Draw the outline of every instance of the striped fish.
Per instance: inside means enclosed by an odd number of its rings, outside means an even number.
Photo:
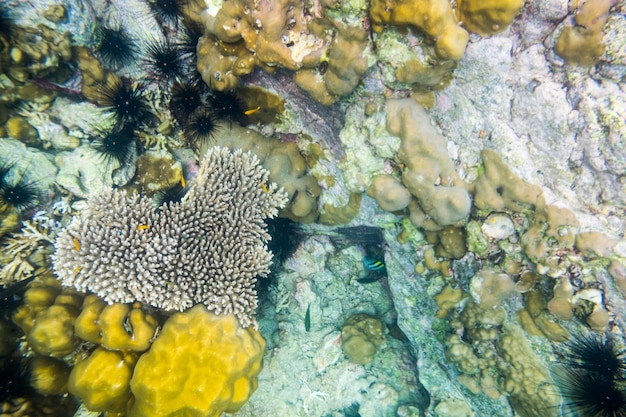
[[[386,269],[384,262],[381,261],[367,256],[364,256],[363,261],[365,268],[369,271],[382,272]]]

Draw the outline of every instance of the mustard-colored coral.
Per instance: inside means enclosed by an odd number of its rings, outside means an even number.
[[[485,310],[489,310],[498,307],[512,293],[515,288],[514,282],[507,274],[499,273],[490,269],[481,269],[472,279],[470,285],[470,292],[479,307]]]
[[[144,351],[148,349],[158,327],[158,322],[153,316],[141,309],[139,304],[133,307],[127,304],[121,304],[117,303],[105,307],[98,318],[101,329],[102,337],[101,341],[102,345],[111,350],[123,350]]]
[[[101,343],[102,335],[99,320],[100,314],[107,304],[101,299],[95,295],[92,294],[85,297],[81,311],[74,324],[76,335],[83,340],[97,344]]]
[[[598,61],[604,52],[605,48],[603,41],[604,34],[602,30],[609,17],[609,10],[613,2],[610,0],[588,0],[576,11],[575,20],[575,25],[569,25],[564,28],[559,37],[555,46],[555,52],[569,64],[585,66],[592,66]]]
[[[483,393],[493,399],[497,399],[505,394],[518,415],[526,417],[556,417],[560,399],[541,359],[531,348],[523,331],[518,326],[505,323],[506,313],[503,308],[485,310],[472,302],[468,302],[462,312],[456,314],[451,323],[455,333],[449,336],[446,342],[446,357],[457,366],[460,371],[459,381],[474,393]]]
[[[162,331],[148,352],[141,356],[136,365],[130,385],[135,399],[128,412],[128,417],[179,416],[217,417],[223,412],[236,412],[247,400],[256,388],[266,341],[253,326],[243,329],[234,315],[215,315],[200,304],[186,311],[173,315],[165,324]]]
[[[74,322],[79,312],[79,308],[82,302],[82,296],[70,289],[62,293],[56,280],[52,278],[33,282],[32,287],[26,291],[23,305],[18,308],[13,317],[14,322],[20,326],[26,335],[29,346],[38,354],[60,358],[71,353],[77,346],[79,342],[74,333]]]
[[[367,191],[368,195],[376,200],[380,207],[384,210],[393,212],[405,209],[408,207],[411,200],[411,195],[407,189],[398,179],[390,175],[381,175],[374,178],[370,186]]]
[[[411,25],[422,31],[434,40],[436,53],[442,59],[460,60],[463,56],[469,35],[466,31],[457,25],[449,0],[372,0],[370,8],[370,14],[373,30],[381,33],[385,24],[402,25]]]
[[[83,401],[88,410],[98,412],[121,412],[125,410],[131,397],[129,386],[135,360],[135,355],[126,353],[110,351],[99,347],[86,359],[77,363],[72,370],[68,384],[69,391]]]
[[[135,182],[142,187],[143,191],[148,195],[152,195],[160,191],[168,189],[181,182],[183,174],[181,163],[177,161],[167,152],[150,150],[152,151],[147,151],[137,158],[136,167],[137,165],[137,172]]]
[[[384,339],[384,327],[381,321],[376,317],[365,314],[355,314],[347,319],[342,328],[342,348],[344,352],[352,362],[359,364],[366,364],[372,361],[376,352]]]
[[[294,81],[317,101],[325,105],[331,105],[340,97],[351,93],[357,85],[362,75],[367,71],[371,63],[367,57],[366,49],[368,45],[368,33],[360,27],[352,27],[336,23],[335,27],[336,35],[328,50],[327,56],[322,59],[323,71],[319,68],[301,69],[294,76]],[[347,61],[351,65],[346,65]]]
[[[311,95],[317,101],[326,105],[332,104],[340,97],[351,93],[367,70],[374,63],[369,48],[369,35],[360,24],[346,24],[345,19],[334,19],[324,9],[328,4],[315,5],[296,0],[270,0],[262,2],[250,0],[233,0],[223,3],[218,10],[210,9],[202,13],[203,25],[208,33],[199,40],[197,67],[204,81],[213,89],[224,91],[237,86],[241,76],[249,74],[257,65],[269,72],[279,67],[295,71],[294,78],[297,84]]]
[[[406,166],[402,175],[402,183],[415,198],[417,204],[410,203],[411,220],[414,225],[430,230],[440,230],[443,226],[460,224],[466,221],[471,209],[471,200],[463,182],[455,170],[454,164],[447,151],[445,138],[437,132],[425,110],[413,99],[392,99],[387,101],[387,131],[400,137],[403,142],[396,157]]]
[[[70,372],[70,368],[61,360],[45,356],[36,355],[32,361],[30,368],[30,385],[43,395],[60,395],[67,393],[67,384]]]
[[[524,4],[524,0],[457,0],[457,13],[459,21],[470,31],[485,36],[501,32],[507,28],[520,11]]]
[[[38,313],[35,318],[35,323],[33,327],[27,335],[27,340],[30,347],[36,352],[41,354],[59,358],[69,354],[78,346],[78,340],[75,336],[74,331],[74,321],[78,315],[78,310],[72,306],[55,304]]]

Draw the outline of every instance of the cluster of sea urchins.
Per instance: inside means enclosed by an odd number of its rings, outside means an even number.
[[[187,21],[181,16],[186,0],[146,0],[152,15],[162,28],[162,41],[144,42],[143,59],[137,60],[140,50],[138,41],[132,38],[127,31],[120,27],[108,27],[101,22],[95,32],[96,38],[95,53],[107,68],[120,76],[120,81],[100,89],[101,103],[110,113],[114,119],[113,125],[106,129],[93,129],[93,146],[107,161],[123,165],[133,162],[137,154],[136,132],[158,119],[151,113],[145,92],[151,83],[156,83],[169,103],[170,113],[181,128],[185,144],[192,148],[197,148],[214,135],[221,119],[228,124],[245,121],[245,112],[241,101],[233,91],[222,92],[210,91],[196,70],[196,46],[202,34],[202,28],[194,22]],[[142,83],[124,76],[125,69],[138,62],[148,76]]]

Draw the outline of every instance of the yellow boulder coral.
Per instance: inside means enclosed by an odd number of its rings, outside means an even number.
[[[520,11],[524,4],[524,0],[457,0],[457,8],[458,18],[469,31],[485,36],[498,33],[506,29]]]
[[[27,340],[30,347],[36,352],[43,355],[60,358],[71,353],[78,345],[78,340],[74,334],[74,322],[79,312],[72,306],[55,304],[36,314],[34,326],[27,335]]]
[[[67,393],[67,383],[70,371],[69,367],[63,361],[49,357],[36,355],[32,361],[30,368],[30,385],[43,395],[60,395]]]
[[[138,360],[130,385],[135,400],[128,412],[128,417],[179,416],[217,417],[223,412],[236,412],[245,403],[256,388],[266,341],[253,326],[243,329],[234,315],[215,315],[200,304],[186,311],[173,315],[165,324],[162,332],[152,345],[151,349]]]
[[[131,397],[129,386],[135,360],[135,355],[121,352],[109,351],[103,348],[97,348],[88,358],[77,363],[70,374],[68,385],[69,392],[81,399],[88,410],[98,412],[121,412],[125,410]]]
[[[378,33],[382,32],[383,25],[387,24],[402,25],[411,25],[419,29],[429,36],[434,39],[436,54],[443,59],[460,60],[463,56],[469,35],[466,31],[458,26],[448,0],[371,0],[370,15],[373,30]]]
[[[377,318],[367,314],[355,314],[348,318],[342,328],[342,349],[348,358],[355,363],[364,365],[372,361],[376,352],[384,340],[384,324]]]

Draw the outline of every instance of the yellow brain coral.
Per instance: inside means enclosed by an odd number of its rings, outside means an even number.
[[[146,354],[142,355],[138,361],[130,384],[135,400],[128,413],[128,417],[142,417],[183,415],[188,416],[217,417],[223,412],[235,412],[243,405],[256,388],[265,346],[265,342],[259,332],[251,326],[244,329],[233,315],[215,315],[200,304],[186,311],[173,315],[165,324],[162,331]]]

